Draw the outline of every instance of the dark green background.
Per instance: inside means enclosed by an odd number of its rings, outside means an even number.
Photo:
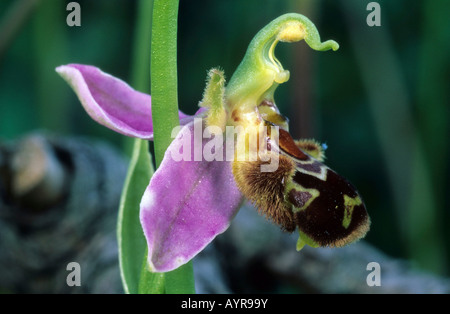
[[[306,15],[315,23],[323,39],[334,39],[340,43],[338,52],[314,52],[303,43],[278,45],[276,53],[285,68],[291,71],[291,79],[276,92],[277,103],[283,113],[289,117],[293,137],[313,137],[328,144],[327,164],[352,182],[363,196],[372,220],[372,228],[366,239],[387,254],[408,259],[419,268],[445,275],[449,275],[450,228],[449,183],[449,86],[450,0],[419,1],[377,1],[381,6],[381,27],[369,27],[366,23],[368,1],[354,0],[290,1],[268,0],[180,0],[178,61],[179,75],[179,105],[184,112],[193,114],[203,91],[207,70],[220,65],[229,78],[245,53],[246,47],[257,31],[270,21],[283,13],[296,12]],[[81,27],[69,27],[66,23],[66,0],[40,0],[37,7],[0,53],[0,140],[14,139],[37,129],[68,135],[84,135],[104,139],[121,148],[126,146],[123,137],[95,123],[86,115],[72,91],[54,71],[55,66],[68,63],[92,64],[111,74],[131,83],[138,1],[114,0],[77,1],[81,6]],[[1,34],[11,25],[6,24],[7,9],[18,0],[2,0],[0,4]]]

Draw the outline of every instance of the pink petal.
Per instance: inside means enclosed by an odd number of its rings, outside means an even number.
[[[86,65],[74,64],[59,66],[56,70],[67,82],[72,87],[88,114],[97,122],[117,132],[128,136],[151,140],[153,139],[153,127],[151,111],[151,96],[140,92],[133,89],[125,82],[106,73],[95,67]],[[186,120],[188,116],[180,112],[180,119]]]
[[[188,138],[192,141],[190,159],[194,160],[194,128],[198,127],[202,130],[201,119],[196,119],[181,129],[178,135],[169,147],[159,168],[154,174],[141,202],[141,221],[148,244],[148,261],[150,269],[155,272],[164,272],[172,270],[189,261],[219,234],[225,231],[240,207],[243,198],[236,185],[231,170],[231,164],[225,160],[225,153],[222,161],[173,161],[172,152],[180,149],[178,145]],[[202,143],[198,143],[198,147],[204,147],[207,140]],[[216,154],[221,154],[218,149]]]

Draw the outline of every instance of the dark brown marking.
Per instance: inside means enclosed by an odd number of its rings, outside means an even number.
[[[289,190],[288,198],[291,203],[298,208],[302,208],[308,201],[312,196],[311,193],[310,193],[306,191],[298,191],[294,189],[293,188],[290,192]]]
[[[279,131],[279,143],[280,147],[283,151],[289,155],[294,157],[300,160],[307,160],[310,158],[298,148],[291,136],[288,132],[280,128]]]
[[[321,144],[312,139],[304,139],[300,140],[296,140],[295,142],[298,148],[304,152],[308,154],[319,161],[323,161],[325,153],[323,148]]]
[[[369,228],[370,222],[364,203],[355,206],[353,210],[351,221],[346,229],[343,225],[343,220],[345,212],[344,194],[352,198],[359,196],[353,185],[335,172],[329,169],[326,182],[313,176],[297,171],[292,180],[306,189],[315,189],[319,191],[320,195],[313,200],[307,208],[294,214],[297,226],[302,231],[321,246],[329,246],[340,247],[363,236]]]
[[[239,118],[237,110],[233,110],[231,115],[231,119],[232,117],[233,121],[238,122],[240,121],[240,118]]]
[[[265,106],[273,108],[276,108],[275,104],[272,102],[266,99],[267,100],[263,100],[259,106]]]
[[[307,163],[297,162],[297,167],[307,171],[320,174],[321,172],[322,167],[324,167],[325,166],[321,163],[317,161],[312,162],[314,163]]]
[[[305,143],[303,146],[304,149],[308,151],[318,151],[318,147],[315,145],[311,143]]]

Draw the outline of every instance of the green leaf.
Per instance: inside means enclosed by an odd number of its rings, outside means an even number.
[[[192,261],[187,263],[172,271],[165,274],[165,294],[196,294],[195,288],[195,284]]]
[[[117,229],[119,252],[119,260],[121,276],[125,293],[138,293],[139,282],[142,266],[142,261],[146,260],[146,242],[140,222],[139,217],[140,201],[154,171],[153,170],[151,159],[148,148],[148,142],[140,139],[135,139],[132,155],[127,176],[121,198]]]
[[[146,249],[145,259],[142,265],[142,269],[141,274],[139,285],[139,294],[165,294],[165,273],[153,273],[148,270],[148,265],[147,260],[148,250]]]

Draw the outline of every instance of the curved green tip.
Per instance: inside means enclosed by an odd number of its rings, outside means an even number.
[[[332,40],[328,40],[324,42],[320,42],[320,37],[319,39],[315,38],[313,39],[305,38],[305,42],[307,42],[310,47],[315,50],[320,51],[326,51],[332,49],[330,50],[336,51],[339,49],[339,45],[336,41]]]
[[[268,99],[273,100],[273,93],[278,85],[289,80],[289,71],[285,70],[280,62],[275,56],[274,51],[278,42],[296,42],[304,39],[307,44],[314,50],[322,51],[331,50],[335,51],[339,48],[339,44],[333,40],[329,40],[322,42],[318,31],[314,24],[306,17],[300,14],[294,13],[288,13],[277,18],[271,22],[258,32],[251,42],[244,58],[231,78],[226,88],[226,99],[229,106],[234,107],[236,106],[245,107],[249,110],[256,106],[264,99]]]

